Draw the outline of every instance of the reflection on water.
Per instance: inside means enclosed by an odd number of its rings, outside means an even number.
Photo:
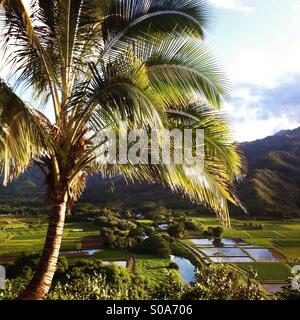
[[[226,248],[222,247],[224,248],[204,248],[200,250],[206,254],[206,255],[210,257],[215,256],[224,257],[222,256],[233,257],[247,257],[247,254],[239,248],[230,247]]]
[[[223,238],[225,239],[220,239],[221,245],[216,242],[215,239],[191,239],[192,242],[197,246],[197,250],[208,257],[212,262],[221,263],[234,263],[261,262],[259,261],[271,262],[282,261],[286,258],[281,254],[272,249],[261,247],[257,248],[239,239]]]
[[[210,257],[211,260],[216,263],[246,263],[253,262],[255,261],[251,258],[246,256],[247,257]]]
[[[284,260],[284,256],[277,252],[271,249],[263,248],[251,248],[249,249],[245,249],[245,251],[249,253],[249,255],[253,257],[256,261],[268,261],[273,262],[280,261]]]
[[[207,246],[214,246],[214,239],[191,239],[191,240],[195,245],[200,246],[206,247]],[[223,238],[221,240],[222,245],[229,246],[242,245],[246,243],[239,239]]]
[[[175,262],[178,265],[180,274],[186,283],[189,283],[194,281],[195,279],[195,268],[192,263],[188,260],[184,258],[176,256],[171,256],[171,261]]]
[[[95,253],[103,251],[102,249],[86,249],[88,250],[83,250],[65,251],[60,253],[61,256],[93,256]]]

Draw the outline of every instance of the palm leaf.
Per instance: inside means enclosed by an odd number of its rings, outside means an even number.
[[[209,10],[204,0],[169,0],[165,1],[157,0],[111,0],[109,1],[96,1],[101,12],[103,12],[102,27],[102,33],[104,44],[104,48],[98,61],[109,58],[110,59],[127,50],[129,45],[149,34],[154,34],[162,31],[165,35],[170,34],[174,35],[182,33],[193,35],[193,36],[203,38],[205,33],[205,28],[209,20]]]
[[[26,106],[1,79],[0,84],[0,121],[1,125],[0,134],[0,167],[3,173],[4,181],[4,185],[14,178],[18,177],[28,166],[36,159],[48,153],[51,145],[50,130],[51,125],[47,118],[39,112]]]

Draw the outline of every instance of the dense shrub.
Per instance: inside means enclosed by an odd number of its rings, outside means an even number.
[[[221,227],[220,226],[216,227],[210,227],[202,233],[206,237],[212,238],[210,237],[216,238],[220,238],[222,235],[224,231],[225,230]]]
[[[170,236],[176,238],[181,238],[183,236],[185,228],[184,227],[184,223],[182,222],[176,222],[178,223],[174,223],[170,225],[169,224],[167,231]]]
[[[135,247],[133,251],[137,253],[146,254],[154,254],[158,256],[163,258],[167,258],[171,255],[171,251],[169,243],[161,236],[159,235],[155,235],[146,239],[139,245]]]
[[[184,227],[186,230],[193,231],[199,231],[201,230],[201,226],[197,223],[193,221],[189,220],[184,222]]]
[[[136,237],[143,237],[144,232],[143,228],[139,227],[133,229],[132,228],[129,232],[128,236],[133,238]]]
[[[126,269],[113,265],[104,266],[101,261],[97,260],[82,260],[71,266],[67,266],[61,259],[61,265],[56,273],[48,299],[84,300],[105,299],[148,299],[150,292],[148,288],[149,284],[148,280],[144,277],[138,274],[130,275]],[[32,275],[26,279],[24,276],[24,268],[30,268],[23,265],[21,272],[15,279],[7,279],[5,290],[0,290],[0,299],[15,299],[22,291],[30,280]]]
[[[193,284],[188,286],[182,296],[182,300],[264,300],[265,295],[259,283],[255,279],[253,275],[247,276],[228,265],[212,265],[212,266],[200,269],[197,275],[197,281]]]
[[[151,293],[151,298],[157,300],[181,300],[181,297],[184,292],[184,290],[186,287],[179,279],[174,273],[170,272],[165,278],[162,282],[156,285]]]

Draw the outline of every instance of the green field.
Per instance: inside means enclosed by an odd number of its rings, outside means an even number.
[[[168,268],[167,268],[170,262],[168,259],[156,259],[154,258],[150,259],[145,258],[145,259],[141,258],[136,260],[136,271],[145,276],[149,279],[152,285],[154,285],[159,282],[163,281],[168,274],[169,272]],[[180,277],[178,271],[172,270],[178,277]]]
[[[17,219],[11,216],[0,216],[0,256],[11,255],[18,255],[25,253],[39,252],[42,250],[47,230],[47,222],[46,217],[32,218],[19,218]],[[92,224],[86,223],[66,223],[63,237],[62,250],[69,250],[80,249],[82,239],[87,236],[99,235],[99,229]],[[77,231],[82,229],[84,231]]]
[[[12,216],[0,216],[0,260],[2,256],[18,256],[24,253],[31,253],[40,252],[43,246],[47,229],[47,221],[45,217],[36,219],[28,218],[23,218],[17,219]],[[136,262],[135,269],[140,274],[149,278],[152,286],[164,279],[163,278],[169,273],[168,266],[170,262],[168,259],[159,259],[153,256],[137,255],[125,250],[111,250],[107,249],[99,252],[94,253],[92,257],[110,261],[119,260],[126,260],[133,256]],[[63,241],[61,251],[81,249],[81,242],[84,237],[89,236],[99,235],[99,228],[92,224],[86,223],[66,223],[64,233]],[[77,262],[81,257],[67,257],[70,263]],[[174,272],[180,277],[177,271],[171,270]],[[78,231],[82,229],[84,231]]]
[[[252,269],[256,271],[260,282],[265,283],[286,283],[290,281],[291,273],[291,269],[290,265],[300,263],[300,220],[279,220],[275,221],[263,220],[243,220],[231,219],[231,228],[224,231],[223,237],[240,239],[256,247],[261,247],[273,249],[282,254],[286,257],[286,262],[266,262],[244,263],[238,263],[234,265],[243,270],[248,272]],[[211,217],[197,217],[197,215],[194,211],[191,215],[195,221],[200,222],[204,227],[220,225],[219,221]],[[263,230],[253,230],[253,227],[249,227],[249,223],[256,224],[263,224]],[[187,238],[193,238],[202,235],[198,232],[187,233]],[[191,241],[185,240],[190,244],[191,244]]]
[[[263,230],[250,230],[245,223],[252,222],[232,219],[232,228],[224,231],[224,237],[235,238],[241,239],[250,244],[260,247],[272,248],[281,253],[286,257],[286,262],[274,262],[266,263],[262,262],[250,263],[241,263],[234,265],[248,272],[253,269],[257,272],[260,282],[277,283],[275,282],[286,283],[291,275],[291,270],[290,265],[297,264],[300,260],[300,220],[270,221],[251,221],[255,223],[263,224]],[[46,216],[34,218],[23,217],[17,218],[11,215],[0,216],[0,256],[18,256],[24,253],[40,252],[43,246],[47,229],[47,220]],[[154,283],[164,278],[169,272],[168,267],[169,259],[158,259],[152,256],[135,255],[128,251],[124,250],[105,250],[100,252],[95,253],[92,257],[110,261],[117,260],[125,260],[131,257],[135,258],[136,263],[135,267],[137,271],[146,276]],[[82,241],[85,237],[99,235],[99,228],[91,223],[66,223],[61,251],[81,249]],[[197,215],[197,211],[192,211],[190,215],[194,220],[200,222],[204,228],[220,225],[220,222],[212,216],[207,217]],[[186,234],[187,238],[200,237],[200,232],[190,232]],[[77,261],[80,257],[69,257],[70,261]],[[146,224],[152,224],[151,220],[142,221]],[[190,244],[192,243],[188,240],[184,240]],[[191,257],[187,254],[187,258]]]
[[[236,264],[234,265],[248,272],[252,271],[250,270],[255,270],[257,273],[258,280],[262,283],[287,283],[290,281],[290,277],[292,276],[291,272],[291,268],[288,264],[276,262],[272,263],[272,262],[261,262],[257,263],[242,263]]]
[[[223,237],[236,238],[241,239],[250,244],[257,246],[262,246],[274,249],[286,256],[287,260],[296,261],[300,261],[300,221],[299,219],[268,221],[270,220],[243,220],[231,219],[231,228],[224,231]],[[204,227],[220,225],[219,221],[211,216],[207,217],[203,217],[197,216],[197,214],[194,210],[190,215],[194,220],[200,222]],[[250,223],[259,224],[263,224],[263,230],[252,230],[245,225]],[[199,236],[199,233],[189,233],[186,235],[190,238]]]

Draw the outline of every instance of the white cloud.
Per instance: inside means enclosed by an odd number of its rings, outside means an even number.
[[[236,106],[232,104],[227,104],[225,108],[229,115],[234,115],[230,117],[230,121],[233,132],[234,139],[239,142],[250,141],[261,139],[274,134],[278,132],[283,129],[293,129],[300,126],[300,122],[296,120],[292,120],[286,115],[272,116],[268,118],[264,119],[259,116],[260,109],[255,107],[251,109],[246,101],[240,105]]]
[[[266,119],[258,119],[254,116],[250,114],[248,117],[247,121],[243,122],[234,122],[232,125],[235,136],[239,142],[247,141],[251,141],[264,138],[264,137],[272,135],[278,132],[283,129],[293,129],[300,126],[300,123],[296,121],[291,121],[288,117],[284,115],[280,117],[273,117]]]
[[[247,14],[253,12],[253,7],[247,5],[242,2],[242,0],[209,0],[209,2],[219,8],[230,10],[238,11]]]
[[[283,81],[288,81],[292,75],[300,73],[300,44],[293,44],[287,48],[283,48],[279,51],[265,52],[254,49],[241,49],[237,58],[233,64],[228,69],[230,78],[236,83],[250,83],[272,88],[277,86]]]
[[[227,114],[233,130],[235,140],[241,142],[246,141],[250,141],[263,138],[274,134],[283,129],[293,129],[300,126],[300,113],[296,110],[300,110],[300,102],[299,98],[300,94],[297,93],[297,88],[300,76],[289,84],[280,83],[281,85],[272,89],[263,89],[258,86],[245,87],[241,86],[235,89],[231,101],[224,104],[224,109]]]

